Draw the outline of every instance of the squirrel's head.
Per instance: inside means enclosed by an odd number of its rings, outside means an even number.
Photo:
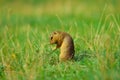
[[[55,31],[51,33],[50,38],[50,44],[57,44],[58,42],[58,40],[60,36],[60,31]]]

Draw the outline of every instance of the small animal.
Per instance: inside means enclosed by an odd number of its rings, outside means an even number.
[[[60,52],[59,59],[60,62],[70,60],[74,57],[75,50],[74,49],[74,43],[72,38],[68,33],[59,31],[55,31],[51,33],[50,38],[50,44],[56,44],[56,49],[59,48],[60,48]]]

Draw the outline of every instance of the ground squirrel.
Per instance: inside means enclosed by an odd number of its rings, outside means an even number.
[[[50,35],[50,44],[56,44],[56,46],[57,44],[56,49],[59,48],[60,48],[59,62],[60,61],[64,61],[71,60],[74,56],[75,51],[74,50],[74,43],[72,38],[68,33],[59,31],[55,31],[51,33],[53,34]]]

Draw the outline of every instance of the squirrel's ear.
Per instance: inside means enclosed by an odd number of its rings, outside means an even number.
[[[57,31],[55,31],[54,34],[57,34]]]

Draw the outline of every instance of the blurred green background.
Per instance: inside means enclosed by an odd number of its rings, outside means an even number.
[[[94,20],[95,21],[99,19],[102,12],[106,5],[107,8],[106,8],[104,13],[109,14],[114,14],[119,15],[120,11],[120,4],[119,6],[120,1],[118,0],[84,0],[73,0],[75,1],[69,0],[0,0],[0,24],[3,25],[10,24],[15,26],[16,24],[19,25],[30,24],[32,25],[47,26],[43,23],[45,22],[50,23],[54,23],[53,26],[57,26],[55,25],[59,23],[59,17],[66,18],[62,20],[72,21],[73,19],[77,19],[77,22],[79,19],[79,22],[84,21],[86,19],[91,21],[87,21],[89,22],[93,22],[90,20]],[[52,18],[55,18],[52,20],[48,20]],[[66,16],[67,18],[64,17]]]

